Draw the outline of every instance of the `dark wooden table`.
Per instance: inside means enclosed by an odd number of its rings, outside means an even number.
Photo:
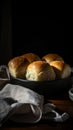
[[[61,110],[65,112],[68,112],[70,116],[70,117],[67,121],[62,123],[58,123],[47,121],[41,120],[40,122],[33,125],[25,124],[18,124],[17,122],[17,124],[13,122],[11,122],[9,121],[4,124],[1,128],[1,129],[5,130],[3,129],[8,130],[8,129],[11,130],[15,130],[13,129],[18,130],[23,130],[21,129],[26,130],[41,130],[39,129],[43,130],[47,129],[45,130],[69,130],[73,129],[73,101],[70,100],[68,96],[68,92],[64,93],[64,94],[53,99],[54,98],[50,99],[47,99],[46,102],[50,102],[55,104],[59,110]]]

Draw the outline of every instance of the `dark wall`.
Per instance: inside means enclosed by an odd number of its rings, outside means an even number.
[[[12,56],[12,29],[11,31],[12,25],[12,21],[11,16],[12,18],[11,14],[12,16],[11,11],[12,13],[11,6],[11,0],[6,0],[8,1],[2,0],[4,1],[0,1],[0,65],[3,64],[7,64],[10,59]]]
[[[49,16],[25,16],[24,13],[24,8],[22,8],[22,3],[20,3],[17,5],[14,0],[12,1],[10,0],[6,1],[4,0],[3,5],[2,9],[1,7],[0,20],[1,18],[0,23],[0,46],[1,44],[0,50],[1,54],[0,55],[0,63],[7,63],[8,60],[13,57],[29,52],[33,52],[37,54],[41,57],[46,54],[49,53],[57,53],[63,57],[67,63],[68,63],[73,66],[72,53],[72,46],[68,40],[69,40],[69,30],[68,28],[70,24],[69,25],[68,24],[66,29],[64,29],[66,26],[66,22],[65,24],[63,20],[49,20]],[[67,35],[67,36],[64,35],[68,34]]]
[[[64,24],[64,21],[58,20],[49,20],[49,16],[25,16],[21,14],[20,16],[17,11],[18,10],[16,10],[13,16],[13,52],[14,56],[16,55],[20,55],[24,53],[31,52],[33,52],[37,54],[42,57],[44,55],[48,53],[57,53],[63,57],[67,63],[68,63],[73,66],[72,53],[72,47],[71,43],[69,39],[69,33],[68,24],[66,30],[64,30],[64,25],[66,28],[66,24]],[[65,38],[64,36],[65,33]]]
[[[47,16],[30,16],[18,15],[17,10],[16,12],[13,16],[13,52],[14,56],[16,55],[20,55],[24,53],[31,52],[33,52],[37,54],[42,57],[44,55],[48,53],[57,53],[61,55],[65,60],[67,62],[71,64],[72,64],[71,58],[71,54],[72,52],[69,54],[68,52],[70,51],[71,47],[69,49],[69,44],[67,44],[65,43],[64,34],[64,22],[63,22],[56,20],[49,20],[49,17]]]
[[[72,46],[70,42],[68,41],[69,39],[69,30],[64,31],[64,26],[66,26],[63,21],[55,20],[49,20],[49,17],[47,16],[30,16],[18,15],[17,10],[13,16],[13,52],[14,56],[29,52],[33,52],[39,55],[40,56],[42,56],[48,53],[57,53],[61,55],[65,60],[67,62],[73,66],[72,53]],[[65,37],[64,39],[64,33],[65,35],[66,33]],[[68,30],[68,25],[67,28]]]
[[[43,55],[47,53],[54,52],[62,54],[63,52],[63,47],[62,47],[64,44],[64,24],[62,24],[56,23],[56,20],[50,20],[49,21],[48,16],[18,16],[16,15],[14,19],[15,19],[14,22],[14,42],[15,40],[14,45],[14,53],[18,54],[19,53],[23,53],[32,51],[33,52],[37,53],[42,56]],[[19,44],[19,45],[16,44],[20,43]],[[16,49],[17,48],[19,49]]]

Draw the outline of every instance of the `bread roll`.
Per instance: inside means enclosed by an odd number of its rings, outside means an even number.
[[[57,54],[47,54],[41,58],[43,59],[41,60],[47,61],[45,62],[50,63],[52,61],[63,61],[64,62],[63,58]]]
[[[58,79],[62,78],[66,78],[70,76],[71,74],[71,69],[70,65],[65,63],[66,62],[58,61],[53,61],[49,63],[53,68],[56,74],[56,78]]]
[[[17,57],[16,57],[12,59],[8,62],[8,66],[10,74],[14,77],[19,78],[23,78],[24,80],[25,77],[26,69],[29,63],[27,59],[25,58],[21,58],[23,57],[19,56]]]
[[[30,63],[34,61],[38,61],[41,60],[39,56],[33,53],[25,53],[27,54],[23,54],[22,57],[27,59],[29,62]]]
[[[52,67],[47,63],[43,61],[36,61],[32,62],[32,63],[28,65],[26,72],[26,78],[27,80],[38,81],[52,80],[54,80],[56,76],[54,71]]]

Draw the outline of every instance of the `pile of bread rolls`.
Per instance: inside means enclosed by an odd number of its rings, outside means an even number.
[[[18,78],[34,81],[43,81],[52,80],[66,78],[70,76],[71,74],[71,68],[69,64],[65,63],[64,59],[59,55],[57,54],[47,54],[41,58],[37,55],[33,53],[28,53],[24,54],[20,56],[15,57],[8,62],[8,65],[9,71],[11,75],[12,76]]]

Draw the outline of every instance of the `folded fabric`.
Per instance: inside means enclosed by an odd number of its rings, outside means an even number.
[[[31,90],[18,85],[7,84],[0,92],[0,123],[4,122],[5,121],[10,118],[10,119],[20,122],[24,122],[33,123],[39,121],[41,119],[42,113],[43,98],[44,97],[32,91]]]
[[[55,110],[56,105],[55,107],[55,105],[50,103],[46,104],[44,104],[44,96],[40,95],[37,93],[27,88],[17,85],[10,84],[6,84],[2,90],[0,92],[0,126],[9,119],[14,121],[16,122],[31,123],[35,123],[41,120],[42,119],[47,119],[45,118],[53,120],[57,122],[61,122],[66,121],[69,117],[70,116],[66,113],[62,113],[61,115],[57,112]]]
[[[5,85],[10,82],[10,77],[8,67],[5,65],[1,65],[0,68],[0,91],[4,86]]]

